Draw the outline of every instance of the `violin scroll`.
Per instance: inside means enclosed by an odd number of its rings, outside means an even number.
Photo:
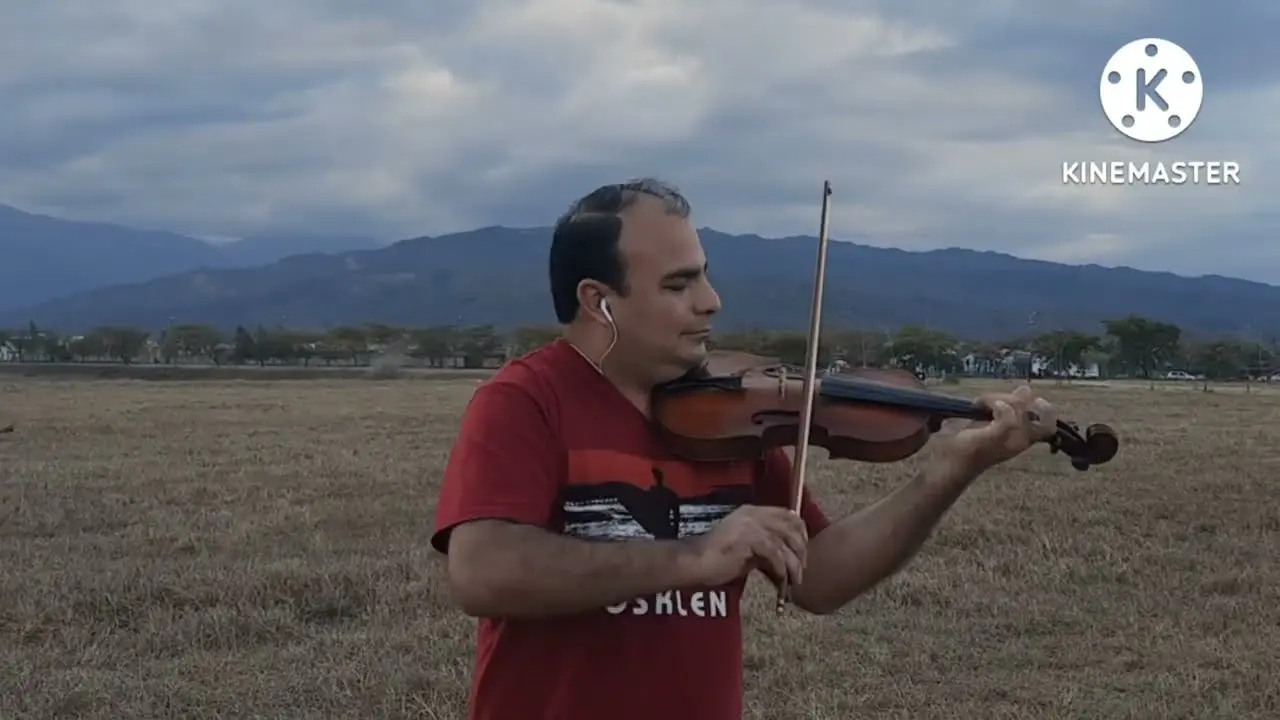
[[[1057,433],[1048,440],[1051,454],[1063,453],[1069,457],[1073,468],[1080,471],[1086,471],[1094,465],[1104,464],[1114,458],[1118,451],[1119,443],[1118,436],[1110,426],[1100,423],[1089,425],[1081,436],[1078,424],[1070,421],[1059,421]]]

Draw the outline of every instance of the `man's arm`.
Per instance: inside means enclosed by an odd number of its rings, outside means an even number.
[[[687,543],[675,541],[594,542],[560,536],[532,526],[501,521],[482,520],[455,528],[450,545],[448,568],[452,588],[464,612],[472,616],[539,617],[572,614],[614,605],[647,594],[654,594],[695,584],[691,549]]]
[[[445,472],[436,514],[436,530],[431,541],[436,550],[446,553],[449,582],[464,612],[472,615],[522,617],[561,615],[604,607],[647,594],[683,587],[688,581],[687,543],[646,541],[606,543],[563,537],[549,531],[556,514],[565,461],[563,446],[547,418],[544,404],[516,378],[487,383],[479,388],[466,411]]]
[[[981,473],[1027,450],[1037,442],[1052,436],[1056,426],[1056,410],[1045,399],[1035,397],[1030,388],[1022,385],[1011,394],[986,395],[977,400],[991,410],[993,418],[990,422],[973,422],[953,435],[937,438],[940,445],[926,469],[906,485],[870,507],[832,525],[811,540],[803,585],[796,588],[798,605],[815,613],[832,613],[904,566],[929,537],[939,520]]]
[[[957,500],[975,476],[956,463],[934,462],[905,485],[876,503],[829,526],[810,540],[804,582],[793,590],[793,599],[799,607],[817,614],[833,613],[903,567],[926,541],[944,514]]]
[[[1056,426],[1056,410],[1045,399],[1036,397],[1028,386],[1019,387],[1013,393],[984,395],[976,401],[992,410],[991,422],[973,422],[954,435],[937,438],[940,445],[927,467],[907,484],[870,507],[832,524],[815,526],[807,517],[822,518],[811,498],[805,497],[801,512],[811,529],[803,582],[794,587],[791,597],[798,607],[817,614],[833,613],[903,567],[926,541],[944,514],[983,472],[1022,453],[1037,442],[1052,437]],[[790,460],[784,456],[781,461],[773,460],[766,470],[765,485],[772,504],[777,504],[777,488],[789,489]]]

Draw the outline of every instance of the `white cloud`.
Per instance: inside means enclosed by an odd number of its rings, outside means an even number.
[[[1229,273],[1280,281],[1280,251],[1259,251],[1257,239],[1272,231],[1277,131],[1268,121],[1280,108],[1280,64],[1244,60],[1231,33],[1262,32],[1275,19],[1247,2],[1218,13],[1165,4],[1161,29],[1141,26],[1154,0],[1055,10],[991,0],[922,13],[890,3],[849,0],[434,0],[428,3],[394,0],[359,7],[335,0],[117,0],[23,4],[0,29],[0,200],[25,209],[217,236],[281,229],[368,232],[390,239],[496,223],[547,224],[570,200],[599,183],[655,173],[687,189],[701,222],[726,231],[789,234],[815,231],[821,181],[835,184],[833,235],[910,248],[964,246],[1074,262],[1119,262],[1185,271]],[[1140,146],[1111,132],[1097,106],[1096,77],[1111,49],[1156,30],[1185,43],[1213,79],[1201,117],[1186,135],[1161,146]],[[1063,187],[1062,161],[1236,159],[1246,167],[1241,188]]]

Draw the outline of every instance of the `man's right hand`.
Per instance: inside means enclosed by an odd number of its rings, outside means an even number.
[[[801,583],[805,564],[808,538],[806,525],[800,517],[786,508],[748,505],[739,508],[715,525],[711,532],[690,540],[688,560],[692,585],[714,587],[730,583],[758,567],[777,585],[785,576],[793,587]]]

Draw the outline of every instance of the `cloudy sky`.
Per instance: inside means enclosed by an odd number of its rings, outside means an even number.
[[[691,195],[698,223],[726,231],[781,235],[815,232],[823,179],[834,183],[832,236],[912,249],[959,246],[1045,259],[1231,275],[1280,283],[1279,196],[1280,5],[1273,0],[1078,0],[1074,2],[827,0],[218,0],[11,0],[0,35],[0,202],[31,211],[222,238],[271,231],[355,232],[390,240],[492,224],[547,225],[573,199],[596,185],[643,174],[669,179]],[[1201,115],[1184,135],[1157,146],[1127,140],[1109,126],[1100,108],[1097,84],[1110,53],[1133,39],[1155,36],[1181,43],[1198,61],[1207,90]],[[1063,186],[1060,164],[1067,161],[1229,160],[1242,164],[1241,186]]]

